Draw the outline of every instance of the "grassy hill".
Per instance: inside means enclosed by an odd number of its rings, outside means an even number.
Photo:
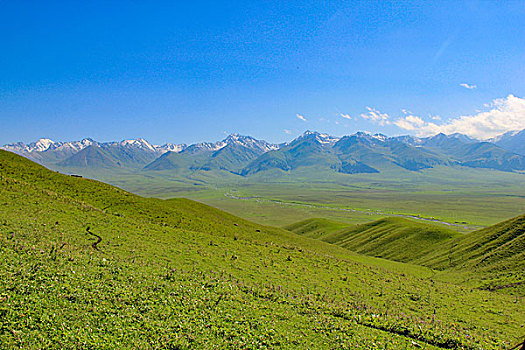
[[[523,272],[525,268],[525,214],[490,227],[465,234],[460,234],[449,229],[434,225],[396,217],[385,218],[366,224],[348,226],[344,224],[322,219],[310,219],[284,227],[289,230],[307,237],[315,238],[356,252],[382,258],[426,266],[440,271],[440,277],[450,280],[464,282],[469,279],[472,284],[491,290],[503,290],[524,294],[525,279]]]
[[[285,229],[300,235],[311,238],[324,240],[325,237],[331,233],[338,231],[349,226],[347,224],[338,222],[331,220],[320,218],[312,218],[295,223],[284,227]]]
[[[518,341],[525,320],[523,300],[510,296],[431,280],[432,272],[426,268],[358,255],[336,246],[296,235],[283,230],[255,224],[199,203],[182,199],[166,200],[143,198],[99,182],[53,172],[12,153],[0,151],[0,342],[3,348],[170,348],[174,349],[199,348],[295,348],[402,349],[415,347],[414,343],[426,348],[501,349]]]
[[[285,227],[293,232],[309,236],[314,232],[317,237],[311,238],[318,238],[324,241],[356,252],[402,262],[416,262],[422,257],[440,248],[443,243],[461,234],[449,229],[430,224],[417,222],[408,219],[396,217],[388,217],[370,223],[350,226],[333,222],[315,220],[319,226],[316,230],[309,220]],[[310,222],[309,228],[303,225]],[[300,227],[307,228],[307,230],[301,231]]]
[[[421,262],[426,265],[441,269],[447,269],[446,274],[464,280],[472,279],[482,275],[484,282],[484,288],[491,290],[513,290],[522,292],[525,287],[525,231],[525,214],[487,228],[466,234],[451,241],[441,249],[435,251],[425,257]]]

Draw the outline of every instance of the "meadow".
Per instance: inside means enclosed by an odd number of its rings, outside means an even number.
[[[429,268],[361,255],[334,245],[299,236],[284,230],[254,223],[196,202],[181,199],[165,200],[141,197],[93,180],[62,175],[6,152],[0,152],[2,222],[0,226],[0,286],[1,342],[4,348],[104,348],[127,347],[152,348],[307,348],[394,349],[423,348],[496,349],[505,348],[519,341],[525,322],[522,297],[453,284],[435,279],[436,271]],[[99,244],[93,245],[97,240],[90,232],[103,238]]]
[[[293,173],[279,172],[263,177],[243,177],[226,172],[206,171],[197,171],[190,173],[171,171],[111,171],[78,169],[77,173],[109,183],[142,196],[162,198],[184,197],[199,201],[261,224],[281,227],[308,218],[324,218],[347,223],[364,223],[388,216],[418,217],[447,223],[447,226],[464,233],[525,213],[525,174],[509,173],[485,169],[438,167],[417,172],[397,171],[387,168],[383,174],[334,174],[307,168]]]

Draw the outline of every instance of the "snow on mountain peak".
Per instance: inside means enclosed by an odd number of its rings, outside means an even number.
[[[314,131],[306,130],[300,138],[302,138],[315,137],[316,141],[322,144],[335,144],[341,138],[330,136],[332,135],[321,133]]]
[[[157,146],[157,145],[154,146],[157,151],[161,153],[172,152],[178,153],[182,151],[187,148],[187,145],[185,144],[176,144],[168,143],[161,146]]]
[[[150,150],[155,153],[155,148],[147,141],[141,138],[138,139],[134,139],[124,140],[120,142],[121,145],[127,147],[136,147]]]
[[[30,144],[28,148],[28,152],[39,151],[37,152],[42,152],[48,149],[53,145],[56,143],[53,140],[45,138],[40,138],[35,142]]]
[[[228,135],[228,137],[221,142],[225,144],[221,148],[229,144],[236,144],[250,148],[259,149],[265,152],[272,150],[278,149],[278,146],[270,144],[265,141],[256,139],[250,136],[246,136],[235,133]]]
[[[372,137],[378,140],[383,141],[385,141],[389,138],[386,135],[378,133],[379,134],[376,134],[372,135]]]

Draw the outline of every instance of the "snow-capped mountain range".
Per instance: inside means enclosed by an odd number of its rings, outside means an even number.
[[[232,134],[220,141],[198,143],[190,145],[169,143],[162,145],[155,145],[142,138],[111,142],[100,142],[87,138],[79,141],[59,142],[43,138],[29,144],[19,143],[4,145],[2,149],[17,153],[51,168],[63,169],[74,168],[105,168],[124,167],[154,171],[178,170],[197,171],[224,170],[243,175],[274,169],[292,171],[298,167],[313,166],[325,167],[343,173],[378,172],[385,167],[400,167],[413,172],[437,166],[464,166],[476,168],[490,168],[505,171],[525,171],[525,152],[523,148],[525,131],[508,133],[489,142],[478,141],[461,134],[444,135],[439,134],[432,137],[422,138],[407,135],[394,137],[378,134],[373,135],[362,132],[342,137],[337,137],[313,131],[307,131],[290,142],[277,145],[248,136]]]
[[[104,146],[119,146],[129,148],[135,148],[148,150],[157,153],[162,154],[169,151],[179,152],[187,147],[185,144],[175,144],[169,143],[162,145],[154,145],[141,138],[137,139],[133,139],[101,143],[88,138],[82,139],[81,141],[61,142],[54,141],[46,138],[42,138],[34,142],[27,144],[21,142],[3,145],[1,149],[7,150],[16,153],[21,154],[37,152],[42,152],[54,150],[59,151],[68,151],[77,152],[91,145]]]

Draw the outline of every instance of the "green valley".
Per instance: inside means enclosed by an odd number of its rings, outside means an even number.
[[[371,349],[420,347],[478,349],[504,348],[519,341],[523,331],[523,289],[519,286],[509,293],[502,289],[495,292],[439,278],[440,274],[454,272],[361,255],[341,247],[279,229],[254,223],[190,200],[144,198],[96,181],[59,174],[11,153],[0,151],[2,221],[0,225],[2,263],[0,283],[1,342],[8,348],[68,348],[91,347],[205,348],[216,347],[239,348],[332,348]],[[495,250],[476,253],[470,247],[474,242],[466,238],[457,248],[458,257],[464,255],[464,249],[471,251],[473,260],[483,254],[503,254]],[[505,267],[524,268],[514,245],[507,253],[509,263]],[[334,234],[342,225],[325,221],[318,223]],[[484,231],[488,241],[497,226]],[[446,236],[455,239],[456,232],[446,231]],[[441,257],[437,253],[434,258],[438,265]],[[518,225],[518,221],[501,225]]]

